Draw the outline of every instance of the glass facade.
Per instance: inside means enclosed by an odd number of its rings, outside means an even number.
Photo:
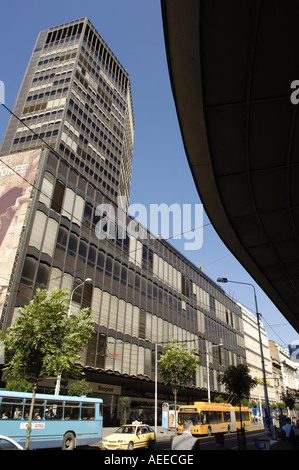
[[[127,206],[129,199],[134,131],[134,124],[129,76],[88,20],[84,19],[40,32],[13,111],[22,121],[10,120],[1,148],[1,154],[12,154],[44,147],[23,238],[20,242],[19,253],[12,276],[14,289],[8,291],[1,318],[1,327],[5,329],[14,321],[18,307],[27,304],[31,299],[37,287],[66,289],[70,292],[86,278],[93,280],[74,292],[72,306],[73,312],[82,307],[90,307],[95,324],[94,334],[82,356],[82,361],[88,371],[94,373],[92,380],[109,383],[109,377],[123,389],[121,395],[129,397],[131,414],[137,412],[139,402],[152,416],[153,392],[138,386],[147,382],[151,388],[154,380],[156,343],[160,354],[168,341],[175,338],[198,351],[200,362],[191,387],[180,398],[182,402],[206,395],[207,385],[206,353],[209,346],[222,342],[224,347],[211,349],[209,370],[211,391],[221,393],[217,374],[229,365],[245,361],[244,339],[240,307],[227,296],[221,288],[168,243],[160,239],[152,238],[146,229],[147,237],[140,239],[127,230],[132,219],[127,215],[116,220],[102,209],[109,206],[118,213],[118,196],[124,196]],[[113,424],[123,407],[119,396],[113,394],[105,396],[107,420]],[[162,403],[169,396],[165,391],[159,399]],[[97,374],[106,373],[105,378],[96,378]],[[134,382],[124,383],[125,378]]]

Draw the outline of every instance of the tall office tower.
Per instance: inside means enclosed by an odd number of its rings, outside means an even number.
[[[81,356],[86,378],[92,385],[94,394],[104,399],[104,425],[117,425],[120,419],[142,419],[153,425],[155,395],[154,390],[156,355],[162,353],[168,341],[174,338],[199,352],[201,359],[191,386],[180,391],[179,403],[207,400],[208,382],[212,396],[222,392],[217,376],[229,365],[246,361],[240,307],[214,282],[166,241],[152,237],[123,211],[119,212],[118,196],[129,196],[134,127],[129,76],[86,18],[41,32],[34,49],[13,112],[21,119],[11,118],[1,147],[0,172],[0,329],[6,330],[19,315],[18,308],[29,304],[37,288],[52,290],[56,288],[66,290],[71,300],[71,315],[83,307],[90,307],[95,326],[92,337]],[[159,382],[159,424],[162,404],[171,400],[172,390]],[[39,386],[39,391],[54,392],[57,379],[47,377]],[[71,382],[63,377],[60,392],[66,393]],[[5,386],[3,375],[0,379],[0,388]],[[215,346],[221,342],[221,352]]]
[[[39,35],[33,51],[14,107],[13,112],[22,122],[11,116],[0,151],[0,156],[42,147],[45,141],[99,188],[113,200],[119,195],[125,196],[129,202],[134,131],[134,123],[129,75],[116,58],[87,18],[78,20],[42,31]]]

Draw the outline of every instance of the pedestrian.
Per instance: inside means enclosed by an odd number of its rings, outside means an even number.
[[[171,445],[172,450],[199,450],[199,441],[196,437],[192,436],[192,428],[193,424],[191,420],[188,420],[184,422],[184,431],[182,434],[175,436],[172,442],[172,447]]]
[[[286,423],[282,428],[285,432],[286,433],[286,437],[288,438],[292,429],[293,429],[296,435],[296,430],[294,426],[292,426],[291,421],[291,420],[288,416],[285,421],[286,421]]]
[[[280,428],[278,428],[276,432],[277,434],[277,441],[271,444],[269,448],[269,450],[292,450],[294,449],[292,445],[287,441],[286,434],[284,430]]]
[[[224,445],[224,434],[221,432],[217,432],[219,433],[216,433],[214,437],[215,437],[216,445],[216,450],[232,450],[228,448]]]

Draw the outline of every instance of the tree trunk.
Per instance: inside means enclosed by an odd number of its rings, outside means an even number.
[[[176,387],[173,391],[174,395],[174,426],[176,430],[178,426],[177,418],[177,414],[176,410],[177,404],[177,393],[178,389]]]
[[[243,426],[242,425],[242,416],[241,405],[241,401],[239,402],[240,414],[240,421],[241,429],[241,431]]]
[[[37,386],[37,382],[35,382],[33,386],[32,396],[31,401],[29,415],[28,419],[27,432],[26,437],[25,450],[28,450],[29,448],[30,435],[31,433],[32,419],[35,401],[36,390]]]

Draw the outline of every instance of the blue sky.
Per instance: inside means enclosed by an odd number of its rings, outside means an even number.
[[[188,165],[182,141],[170,85],[166,56],[160,4],[160,0],[95,0],[75,1],[65,0],[46,2],[31,0],[25,2],[18,0],[7,4],[1,11],[0,48],[1,65],[0,70],[0,79],[5,83],[5,105],[12,109],[29,59],[39,31],[53,26],[87,16],[130,75],[132,91],[135,123],[135,134],[130,205],[136,203],[144,205],[148,210],[151,204],[190,204],[193,211],[196,204],[201,203]],[[269,338],[285,347],[299,338],[297,333],[219,239],[208,219],[204,213],[203,244],[200,250],[184,251],[186,239],[171,241],[172,244],[197,266],[203,265],[203,271],[215,281],[219,277],[226,277],[237,281],[253,283],[256,287],[259,310]],[[221,285],[228,294],[255,313],[253,290],[248,286],[241,286],[234,284]],[[0,140],[1,142],[9,119],[9,113],[0,106]]]

